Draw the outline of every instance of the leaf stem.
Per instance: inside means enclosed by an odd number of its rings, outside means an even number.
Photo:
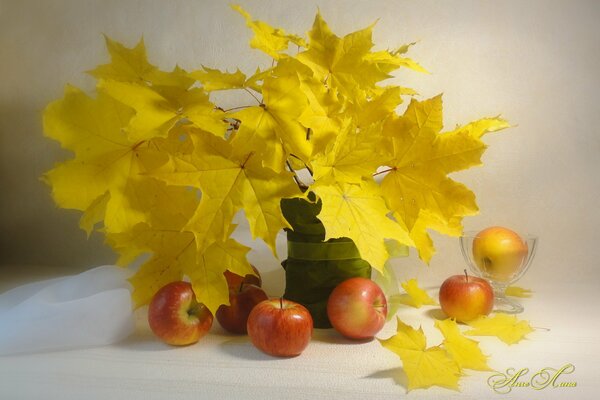
[[[257,98],[248,88],[244,88],[244,90],[248,93],[260,104],[262,104],[262,101]]]
[[[290,162],[288,161],[290,160],[286,160],[286,164],[288,168],[293,174],[294,181],[295,181],[299,188],[304,192],[308,187],[308,186],[301,181],[296,172],[292,167]]]
[[[240,106],[234,107],[227,109],[220,109],[224,112],[229,112],[235,110],[248,108],[253,106],[247,105],[243,105],[245,106]]]
[[[393,171],[397,170],[395,169],[397,168],[394,167],[390,168],[377,172],[372,175],[374,177],[378,175]]]
[[[303,162],[304,165],[307,170],[311,176],[311,177],[313,176],[313,172],[311,168],[301,159],[297,156],[291,153],[290,152],[290,156],[291,156],[300,161]]]
[[[243,169],[250,158],[254,153],[253,151],[249,153],[243,163],[241,164],[241,168]]]

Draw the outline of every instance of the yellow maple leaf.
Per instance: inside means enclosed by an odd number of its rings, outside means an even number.
[[[505,291],[505,294],[508,296],[524,298],[528,298],[532,296],[532,292],[531,290],[516,286],[508,286]]]
[[[327,147],[325,151],[314,156],[311,163],[314,172],[313,177],[315,181],[321,181],[343,182],[360,184],[362,180],[370,178],[381,164],[383,153],[381,137],[374,129],[363,129],[358,131],[355,125],[348,119],[344,123],[336,138]]]
[[[475,135],[468,129],[439,134],[442,129],[442,104],[441,95],[422,102],[413,99],[403,116],[390,121],[384,129],[391,139],[392,159],[389,163],[390,170],[382,182],[382,193],[397,220],[406,226],[419,251],[420,257],[428,262],[433,252],[433,245],[426,229],[433,229],[448,235],[459,236],[462,231],[461,221],[462,217],[475,214],[478,210],[473,193],[465,186],[447,177],[447,174],[481,164],[480,158],[487,146],[479,139],[480,134]]]
[[[483,354],[477,341],[467,338],[461,333],[457,323],[450,318],[445,320],[436,320],[435,325],[441,332],[444,337],[443,347],[444,347],[461,368],[485,371],[492,370],[487,364],[487,356]]]
[[[365,181],[358,185],[341,182],[321,185],[317,182],[310,188],[322,201],[322,209],[318,217],[325,227],[326,233],[325,241],[332,238],[348,237],[354,241],[363,259],[370,263],[373,268],[383,273],[385,261],[389,258],[384,239],[393,239],[403,244],[412,245],[412,241],[405,230],[394,221],[387,217],[387,209],[380,193],[379,186],[371,181]]]
[[[364,96],[357,95],[353,100],[353,104],[348,104],[348,113],[354,114],[356,125],[360,128],[366,127],[374,123],[379,123],[384,121],[392,115],[394,115],[394,111],[402,102],[401,94],[403,94],[401,87],[389,87],[385,88],[381,88],[369,96],[363,95]],[[378,136],[382,135],[379,132]]]
[[[243,276],[252,272],[252,268],[246,259],[246,254],[250,249],[229,238],[213,243],[199,251],[194,233],[184,229],[197,207],[198,201],[196,194],[184,187],[168,186],[164,183],[158,182],[163,188],[152,193],[159,205],[146,222],[135,225],[132,229],[122,232],[106,232],[107,242],[120,254],[119,265],[126,265],[144,254],[152,254],[130,279],[133,289],[132,297],[137,307],[147,304],[158,289],[170,282],[187,278],[191,281],[197,299],[204,304],[214,313],[221,304],[228,304],[228,292],[226,280],[223,274],[226,269]],[[230,227],[227,237],[231,234],[234,227]]]
[[[179,122],[185,119],[204,130],[219,136],[224,136],[228,126],[224,119],[224,113],[215,108],[204,91],[198,88],[192,88],[186,91],[179,88],[173,88],[174,93],[148,86],[133,83],[114,81],[101,81],[98,85],[98,89],[108,94],[117,100],[131,107],[136,111],[136,115],[131,120],[127,129],[131,140],[142,140],[152,137],[166,137],[171,129]],[[171,96],[165,96],[168,92]]]
[[[205,304],[210,310],[214,314],[221,304],[229,304],[227,281],[223,274],[227,270],[243,276],[252,273],[252,268],[246,259],[246,253],[251,249],[231,239],[221,242],[214,242],[200,254],[197,249],[194,236],[192,232],[166,230],[158,228],[153,228],[144,224],[140,224],[131,233],[109,235],[109,239],[123,244],[128,243],[127,235],[138,241],[145,239],[150,241],[141,245],[148,247],[154,255],[141,266],[137,272],[129,279],[133,287],[132,297],[137,307],[148,303],[156,291],[168,283],[188,277],[191,281],[194,292],[198,301]]]
[[[287,171],[276,172],[262,166],[262,162],[254,152],[235,148],[234,144],[203,131],[190,128],[188,131],[194,147],[190,154],[174,155],[172,170],[156,172],[152,175],[172,185],[188,186],[201,189],[202,197],[199,206],[184,229],[195,233],[198,248],[205,248],[215,242],[223,241],[229,234],[234,216],[238,210],[243,209],[248,220],[253,238],[259,237],[267,243],[276,255],[275,240],[278,233],[289,225],[281,213],[280,199],[301,195],[300,190],[294,182],[291,173]]]
[[[407,293],[398,295],[394,299],[394,301],[403,304],[418,308],[424,305],[437,305],[437,302],[428,295],[426,291],[419,287],[417,279],[414,278],[400,284]]]
[[[346,35],[342,38],[335,35],[318,12],[315,18],[312,29],[308,32],[309,40],[308,49],[298,54],[297,58],[313,70],[317,79],[326,83],[328,87],[334,88],[351,97],[359,90],[365,90],[374,88],[376,83],[390,77],[389,72],[402,67],[407,67],[418,70],[423,69],[411,60],[387,51],[371,52],[373,46],[372,35],[373,24],[365,28]]]
[[[466,335],[485,336],[495,336],[507,344],[514,344],[523,339],[526,335],[534,330],[527,321],[517,319],[516,316],[502,313],[498,313],[493,316],[482,316],[472,321],[468,322],[468,326],[474,328],[465,332]]]
[[[307,163],[312,150],[311,145],[307,137],[307,129],[298,122],[298,118],[308,106],[308,101],[300,89],[300,82],[297,76],[290,75],[285,77],[265,79],[262,89],[263,99],[261,105],[244,109],[228,115],[241,121],[239,129],[232,141],[236,147],[255,152],[262,159],[265,166],[279,172],[284,170],[287,158],[291,154]]]
[[[395,51],[381,51],[370,53],[365,56],[365,59],[376,65],[381,72],[388,73],[393,71],[401,67],[405,67],[418,72],[427,73],[428,71],[412,59],[401,56],[408,51],[409,45],[406,45]]]
[[[471,136],[479,138],[486,133],[491,132],[496,132],[496,131],[511,127],[511,125],[505,120],[499,117],[492,118],[483,118],[476,121],[471,122],[463,126],[459,126],[450,132],[468,132]]]
[[[145,82],[149,81],[157,69],[156,67],[148,62],[147,58],[146,49],[142,38],[134,48],[128,48],[117,42],[105,35],[106,46],[111,58],[111,63],[97,66],[94,70],[88,71],[88,73],[98,79],[107,79],[130,82]]]
[[[372,34],[372,26],[365,29],[348,34],[344,38],[340,38],[333,33],[318,11],[312,29],[308,34],[309,38],[309,46],[307,50],[298,54],[297,58],[315,71],[317,79],[326,82],[329,87],[334,87],[343,92],[352,92],[358,88],[369,87],[382,78],[378,73],[379,71],[370,64],[363,61],[363,57],[369,52],[373,45],[371,38]]]
[[[157,86],[176,86],[185,89],[189,88],[193,83],[193,79],[186,76],[186,72],[176,66],[172,72],[164,72],[148,62],[146,50],[143,39],[140,40],[137,45],[132,48],[128,48],[105,35],[106,46],[111,58],[111,63],[101,65],[90,71],[87,72],[99,80],[110,80],[143,84],[151,84]]]
[[[275,59],[280,59],[282,51],[287,50],[289,41],[299,46],[306,47],[305,40],[298,36],[286,33],[283,29],[273,27],[264,22],[252,19],[251,15],[238,5],[230,6],[244,17],[247,26],[254,32],[254,36],[250,42],[250,46],[266,53]]]
[[[44,113],[44,134],[59,141],[63,147],[74,152],[75,158],[59,164],[44,175],[44,179],[51,185],[54,200],[61,207],[84,211],[80,224],[89,234],[95,224],[103,219],[105,230],[116,232],[129,229],[137,223],[145,221],[150,210],[143,204],[149,194],[151,200],[155,182],[149,182],[149,178],[142,175],[146,170],[143,163],[145,158],[157,153],[151,140],[141,141],[133,141],[122,132],[133,114],[132,110],[100,92],[96,99],[89,97],[75,87],[67,86],[64,98],[48,105]]]
[[[420,327],[417,331],[410,326],[405,324],[397,317],[397,333],[393,336],[384,340],[378,339],[382,346],[398,355],[402,361],[404,371],[408,379],[408,391],[419,388],[427,388],[433,386],[439,386],[451,389],[458,390],[458,381],[461,375],[460,369],[458,365],[447,353],[444,349],[439,346],[435,346],[427,348],[425,335]]]
[[[347,118],[344,113],[345,103],[344,99],[339,96],[337,91],[328,89],[325,84],[314,77],[313,71],[308,68],[302,68],[302,63],[294,62],[294,68],[300,80],[300,89],[307,98],[309,105],[298,118],[298,122],[310,130],[309,137],[313,147],[313,154],[317,154],[324,151],[329,144],[333,142],[338,134],[342,129],[343,120]]]
[[[204,90],[208,92],[213,91],[247,87],[246,86],[246,75],[238,69],[234,73],[224,72],[217,69],[213,69],[203,66],[202,70],[193,71],[189,73],[190,77],[202,83]]]

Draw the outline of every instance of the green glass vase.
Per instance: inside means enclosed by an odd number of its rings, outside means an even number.
[[[340,282],[353,277],[371,278],[371,267],[368,262],[360,258],[360,254],[353,241],[348,238],[338,238],[325,241],[325,228],[317,217],[321,209],[321,201],[315,201],[315,194],[309,193],[308,200],[299,198],[282,200],[281,205],[283,213],[293,229],[287,229],[288,258],[281,263],[285,271],[286,282],[284,298],[297,302],[305,306],[311,313],[315,328],[331,328],[326,309],[327,301],[330,293]]]

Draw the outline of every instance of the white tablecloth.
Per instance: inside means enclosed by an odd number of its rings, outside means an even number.
[[[315,330],[313,341],[301,356],[289,359],[276,359],[261,353],[244,337],[228,335],[215,322],[210,334],[194,345],[181,348],[169,347],[156,340],[147,327],[145,309],[136,311],[138,325],[135,335],[116,345],[87,349],[0,357],[0,399],[14,400],[19,399],[221,399],[400,399],[406,395],[406,381],[399,358],[376,342],[357,343],[344,340],[332,330]],[[559,368],[569,363],[575,366],[573,374],[561,376],[558,381],[576,382],[577,386],[535,390],[530,387],[515,387],[509,394],[497,394],[486,383],[492,372],[470,372],[460,382],[461,392],[438,388],[412,390],[408,396],[417,399],[485,399],[489,398],[518,399],[595,399],[600,383],[597,372],[600,347],[596,281],[587,285],[537,285],[532,298],[523,300],[526,310],[521,316],[539,328],[520,343],[509,346],[492,337],[477,337],[485,353],[491,356],[489,366],[504,373],[508,368],[528,368],[530,372],[521,382],[543,368]],[[434,318],[439,315],[439,308],[430,306],[417,309],[405,307],[397,313],[403,321],[416,327],[421,324],[431,345],[439,344],[442,336],[433,326]],[[10,274],[4,273],[1,290],[27,280],[22,276],[11,283]],[[377,337],[387,338],[395,332],[395,323],[392,319]],[[435,286],[429,286],[432,295],[438,295]]]

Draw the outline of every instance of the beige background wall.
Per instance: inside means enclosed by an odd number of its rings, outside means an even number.
[[[498,224],[541,235],[539,252],[525,284],[533,285],[536,279],[581,281],[598,280],[600,249],[597,242],[600,213],[597,202],[600,198],[600,108],[598,98],[600,87],[600,1],[331,1],[239,1],[253,16],[296,33],[304,33],[311,26],[317,6],[336,34],[343,34],[366,26],[379,18],[373,38],[380,49],[418,40],[409,54],[432,72],[430,76],[407,72],[400,75],[402,84],[418,89],[423,98],[444,92],[446,126],[500,113],[518,126],[487,138],[490,148],[484,158],[485,166],[454,176],[477,192],[481,215],[464,220],[467,230]],[[239,15],[231,10],[225,1],[84,1],[0,0],[0,265],[32,265],[65,266],[80,269],[113,261],[114,257],[97,234],[88,239],[77,226],[78,214],[54,208],[47,187],[37,179],[66,155],[57,144],[42,137],[40,116],[47,102],[62,96],[63,85],[70,83],[91,90],[94,82],[82,72],[108,60],[102,33],[132,46],[143,34],[151,61],[168,70],[176,63],[191,71],[203,65],[250,71],[267,59],[246,45],[250,35]],[[428,270],[413,258],[401,261],[403,274],[439,279],[463,269],[456,239],[434,236],[439,250]],[[266,254],[264,263],[277,264]]]

